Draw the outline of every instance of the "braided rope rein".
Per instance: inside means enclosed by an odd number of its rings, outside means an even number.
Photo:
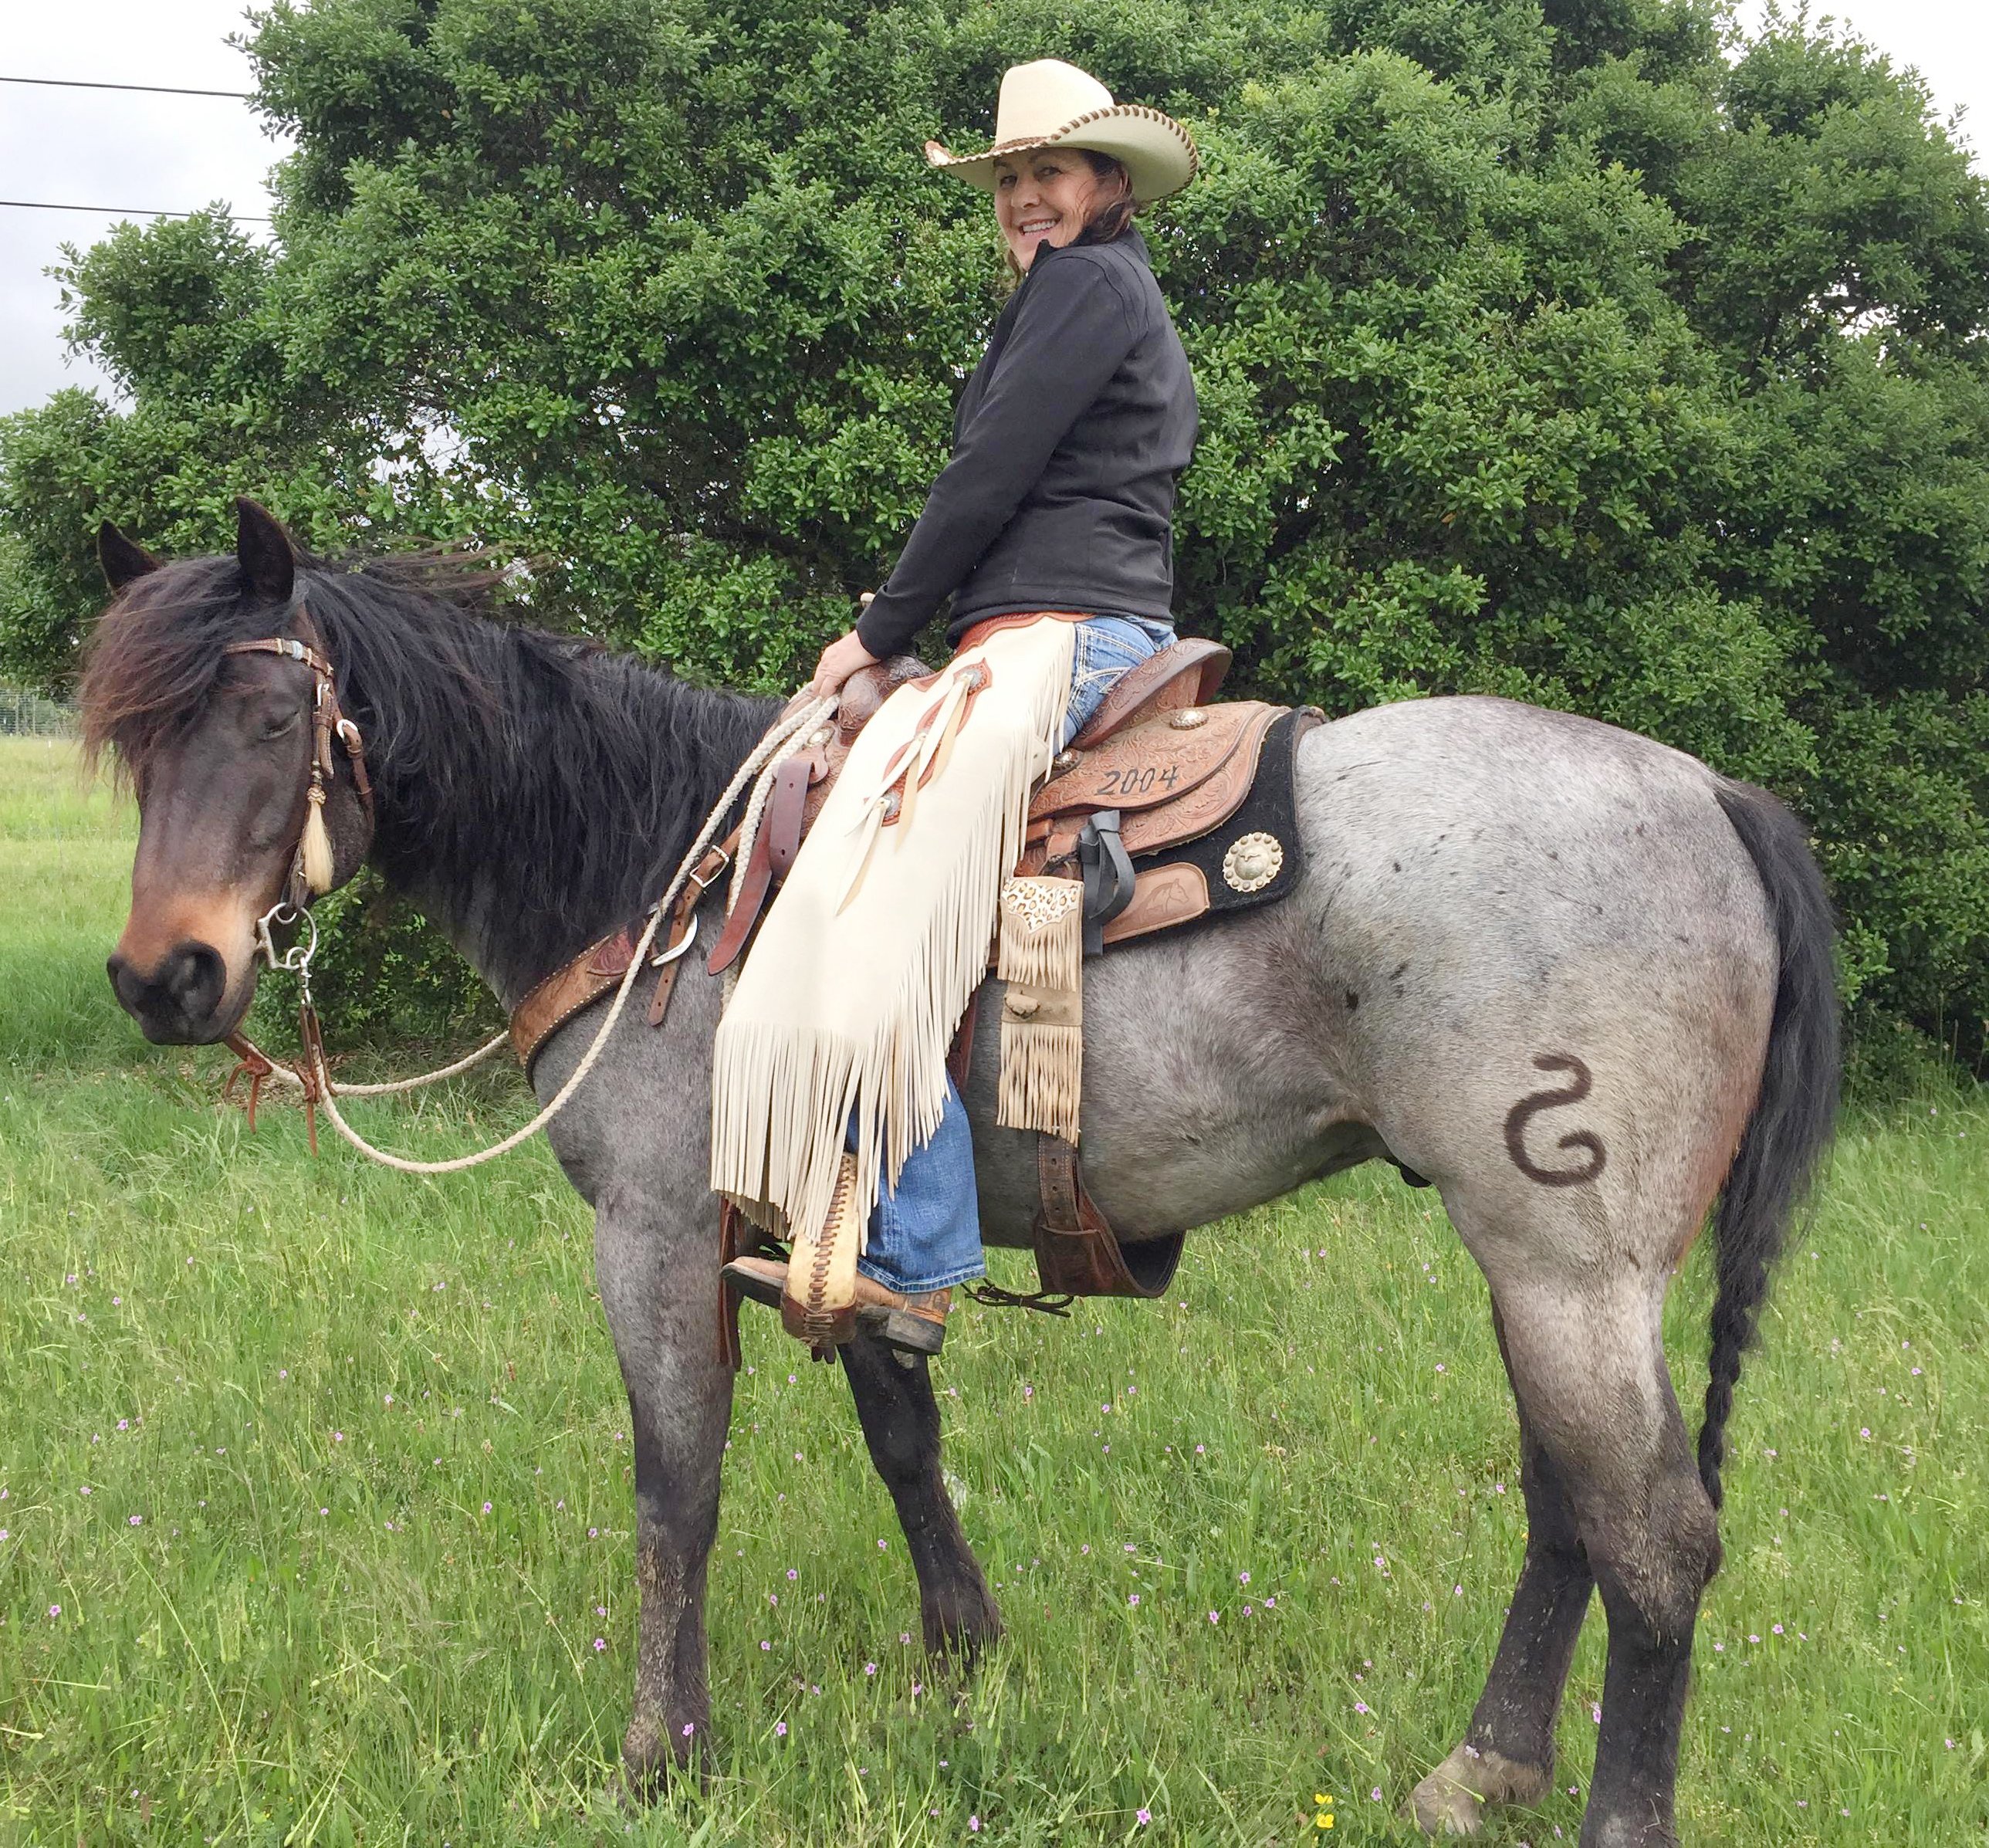
[[[439,1175],[473,1168],[512,1151],[540,1131],[561,1112],[591,1073],[624,1010],[627,999],[646,964],[649,949],[669,907],[723,827],[724,818],[749,780],[769,781],[781,762],[801,749],[810,731],[834,714],[838,702],[833,694],[812,701],[778,717],[735,773],[653,909],[609,1009],[586,1053],[557,1094],[531,1121],[490,1147],[473,1153],[440,1161],[415,1161],[378,1148],[347,1124],[337,1108],[336,1096],[385,1095],[412,1090],[469,1070],[507,1041],[508,1030],[451,1066],[414,1078],[375,1085],[334,1087],[320,1043],[313,1034],[304,1047],[310,1075],[273,1060],[269,1075],[303,1091],[317,1088],[316,1100],[340,1135],[359,1152],[389,1169],[414,1175]],[[308,1005],[308,953],[294,967]]]

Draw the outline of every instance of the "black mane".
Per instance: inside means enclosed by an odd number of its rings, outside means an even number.
[[[774,703],[698,687],[593,643],[500,623],[476,612],[490,578],[405,559],[357,564],[305,558],[296,581],[337,672],[341,701],[361,730],[379,803],[373,860],[390,883],[449,921],[506,1002],[658,895],[734,770],[771,720]],[[107,612],[93,643],[81,693],[86,744],[114,747],[126,768],[141,776],[147,751],[196,715],[222,672],[224,643],[280,631],[280,613],[244,595],[234,558],[185,560],[136,580]]]

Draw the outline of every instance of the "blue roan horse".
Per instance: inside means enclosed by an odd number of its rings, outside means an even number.
[[[1833,1124],[1838,1063],[1829,907],[1801,826],[1770,796],[1642,736],[1496,699],[1456,697],[1386,706],[1313,731],[1296,763],[1305,876],[1283,903],[1114,951],[1088,972],[1083,1117],[1088,1184],[1109,1219],[1132,1239],[1203,1225],[1362,1160],[1388,1156],[1431,1180],[1491,1288],[1495,1329],[1517,1399],[1529,1531],[1521,1572],[1486,1688],[1456,1748],[1408,1798],[1425,1829],[1475,1833],[1490,1804],[1537,1800],[1552,1778],[1554,1722],[1591,1589],[1600,1589],[1609,1633],[1601,1724],[1582,1843],[1620,1848],[1672,1843],[1676,1753],[1698,1602],[1716,1567],[1723,1431],[1771,1263]],[[282,890],[304,815],[313,675],[298,662],[225,646],[284,632],[301,600],[336,667],[340,701],[364,731],[378,799],[371,861],[445,927],[505,1003],[650,900],[773,710],[583,644],[483,620],[405,564],[334,569],[300,557],[271,517],[244,503],[236,556],[161,564],[109,527],[102,548],[117,596],[98,627],[83,688],[87,738],[123,761],[143,808],[130,917],[109,966],[119,999],[154,1041],[203,1044],[235,1027],[256,985],[251,927]],[[714,1353],[714,1208],[706,1185],[710,1051],[721,988],[693,963],[661,1033],[630,1012],[593,1078],[548,1133],[567,1175],[596,1210],[598,1279],[634,1416],[640,1653],[624,1756],[639,1783],[708,1731],[703,1601],[733,1382]],[[938,1417],[925,1365],[862,1341],[842,1352],[864,1433],[910,1545],[929,1646],[971,1653],[1000,1620],[942,1483]],[[1710,1213],[1717,1280],[1708,1394],[1695,1459],[1659,1343],[1666,1285]],[[987,1006],[969,1100],[988,1242],[1027,1247],[1035,1192],[1032,1138],[992,1127],[996,1007]],[[363,811],[341,761],[326,807],[339,878],[365,851]],[[590,1012],[555,1036],[534,1073],[542,1094],[562,1083],[601,1016]]]

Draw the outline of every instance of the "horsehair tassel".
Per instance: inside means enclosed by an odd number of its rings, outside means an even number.
[[[307,793],[307,812],[300,846],[306,884],[313,893],[321,895],[331,891],[335,883],[335,858],[324,816],[326,794],[320,778],[315,773]]]

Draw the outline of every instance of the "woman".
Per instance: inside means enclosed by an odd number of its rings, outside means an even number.
[[[1010,69],[1001,83],[995,145],[980,156],[956,156],[929,142],[930,163],[991,192],[1010,266],[1019,280],[957,410],[954,447],[889,579],[851,629],[822,651],[808,691],[835,693],[852,673],[906,649],[949,596],[950,646],[1021,619],[1055,615],[1069,626],[1069,681],[1042,754],[1076,734],[1120,675],[1173,640],[1171,526],[1177,483],[1193,449],[1197,412],[1189,366],[1131,219],[1137,209],[1177,190],[1194,176],[1198,158],[1186,131],[1155,110],[1115,104],[1103,86],[1074,66],[1049,59]],[[903,1347],[937,1351],[953,1286],[984,1274],[967,1116],[950,1080],[936,1098],[937,1126],[883,1178],[853,1289],[863,1319]],[[727,1267],[727,1276],[756,1300],[780,1301],[788,1273],[778,1263],[748,1258]],[[729,1165],[714,1155],[714,1183],[747,1200],[772,1195],[762,1179],[747,1180],[736,1153]],[[755,1162],[764,1127],[730,1134],[715,1122],[714,1147],[749,1145]],[[850,1114],[849,1146],[880,1132],[868,1106]],[[740,1089],[764,1080],[757,1067]]]

